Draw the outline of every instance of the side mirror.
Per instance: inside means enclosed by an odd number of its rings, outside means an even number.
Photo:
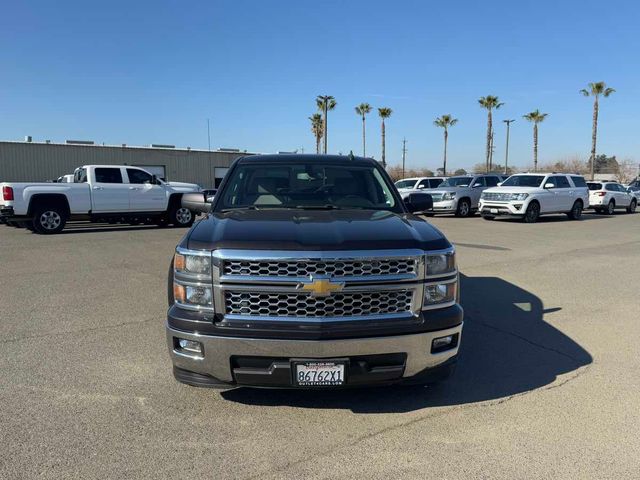
[[[481,184],[483,183],[477,182],[479,183],[475,183],[472,187],[472,188],[476,188],[484,186]]]
[[[504,182],[498,182],[497,185],[498,187],[502,186],[502,183]]]
[[[406,207],[410,213],[421,212],[433,209],[433,203],[432,196],[427,193],[413,193],[404,198],[404,203]]]
[[[197,213],[209,213],[211,208],[211,204],[206,201],[207,200],[205,194],[202,192],[195,193],[186,193],[182,195],[181,206]]]
[[[153,185],[160,185],[161,183],[156,175],[152,175],[151,182],[149,182]]]
[[[426,185],[420,185],[416,188],[421,189],[427,188],[424,186]]]
[[[544,185],[545,190],[546,189],[551,189],[555,188],[555,184],[554,184],[550,182],[549,182]]]

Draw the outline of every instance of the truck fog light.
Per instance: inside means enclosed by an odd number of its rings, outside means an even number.
[[[522,204],[513,204],[514,209],[519,210],[522,208]]]
[[[456,347],[458,342],[458,333],[441,337],[435,338],[432,342],[431,353],[436,353],[448,350]]]
[[[204,357],[202,343],[196,341],[180,338],[174,337],[174,348],[176,351],[195,356]]]

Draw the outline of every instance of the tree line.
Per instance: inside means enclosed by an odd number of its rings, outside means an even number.
[[[328,113],[336,108],[337,103],[334,97],[329,95],[317,95],[316,100],[316,105],[318,112],[310,116],[311,130],[316,142],[316,153],[327,153],[328,139]],[[509,174],[510,168],[507,163],[508,155],[508,133],[507,137],[507,153],[504,166],[493,164],[493,142],[494,136],[493,113],[504,105],[497,96],[489,95],[482,97],[478,100],[479,106],[487,111],[487,128],[484,172],[499,171]],[[596,154],[598,119],[600,98],[606,98],[616,91],[607,86],[605,82],[588,83],[588,88],[579,90],[582,95],[594,98],[592,120],[592,142],[589,160],[589,173],[592,180],[596,171]],[[447,167],[447,151],[449,136],[449,129],[458,124],[458,119],[449,114],[443,114],[434,120],[434,125],[443,129],[443,137],[444,143],[442,168],[438,168],[438,173],[446,176],[448,172]],[[539,125],[548,117],[549,113],[543,113],[537,109],[523,115],[524,119],[531,123],[533,127],[533,170],[538,171],[538,151]],[[381,107],[377,109],[381,121],[381,162],[383,167],[387,169],[386,154],[386,132],[385,122],[393,113],[392,109],[387,107]],[[362,155],[366,157],[366,117],[373,109],[369,103],[361,103],[354,108],[356,114],[362,121]],[[507,125],[507,130],[512,120],[503,120]]]

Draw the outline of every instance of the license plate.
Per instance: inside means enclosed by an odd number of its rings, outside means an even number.
[[[496,208],[491,208],[490,210],[490,214],[491,213],[497,214],[498,213],[498,209]]]
[[[344,384],[345,378],[345,362],[327,361],[304,361],[300,362],[294,362],[294,380],[296,385],[303,386],[338,386]]]

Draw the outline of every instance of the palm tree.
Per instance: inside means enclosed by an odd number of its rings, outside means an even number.
[[[322,96],[320,95],[316,97],[316,102],[318,109],[323,113],[323,133],[324,137],[323,146],[323,153],[326,154],[327,152],[327,135],[328,131],[327,122],[327,117],[328,111],[332,110],[336,107],[337,103],[334,97],[326,95]]]
[[[492,168],[491,161],[492,139],[493,135],[492,122],[492,109],[498,109],[505,104],[500,102],[498,96],[487,95],[489,96],[482,97],[478,100],[479,104],[488,111],[487,130],[486,159],[486,172],[488,173]]]
[[[445,114],[438,118],[434,121],[434,125],[440,127],[444,129],[444,148],[443,171],[443,176],[446,176],[447,156],[448,129],[448,128],[454,126],[458,121],[449,114]]]
[[[365,125],[365,116],[371,112],[371,106],[367,103],[362,103],[355,107],[356,114],[360,115],[362,119],[362,131],[363,153],[363,157],[366,157],[366,148]]]
[[[601,95],[606,98],[616,91],[612,88],[607,87],[605,82],[588,83],[588,89],[583,89],[579,91],[585,96],[593,96],[594,98],[593,114],[592,133],[592,145],[590,159],[590,172],[591,180],[594,180],[594,168],[596,153],[597,129],[599,106],[599,96]]]
[[[533,139],[534,167],[534,171],[537,171],[538,159],[538,124],[542,122],[547,117],[548,113],[540,113],[538,109],[523,116],[523,118],[533,123]]]
[[[381,107],[383,108],[378,108],[378,113],[382,120],[381,130],[382,136],[382,160],[381,160],[383,168],[386,168],[385,145],[385,118],[389,118],[392,113],[392,109],[385,107]]]
[[[316,153],[319,154],[320,152],[320,143],[323,136],[324,127],[323,122],[322,116],[320,113],[316,113],[309,117],[308,117],[311,122],[311,130],[314,135],[316,143]]]

